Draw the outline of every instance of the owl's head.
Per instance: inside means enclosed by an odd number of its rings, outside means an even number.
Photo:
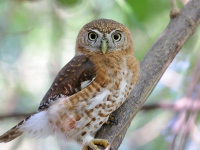
[[[133,52],[133,44],[130,32],[127,27],[126,27],[122,24],[112,20],[106,19],[99,19],[88,23],[81,29],[78,35],[76,45],[76,52],[79,53],[91,53],[93,52],[103,54],[110,53],[118,51],[129,51]]]

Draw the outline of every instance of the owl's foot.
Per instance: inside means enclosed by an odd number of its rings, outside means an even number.
[[[100,145],[106,148],[109,144],[107,140],[103,139],[95,139],[91,140],[88,144],[88,145],[85,146],[81,149],[84,150],[89,150],[90,147],[92,150],[102,150],[100,149],[99,149],[97,145]]]
[[[111,114],[108,119],[108,121],[103,124],[110,125],[118,125],[118,118],[116,117],[112,114]]]
[[[173,18],[177,16],[180,12],[180,10],[177,5],[176,0],[170,0],[170,18]]]

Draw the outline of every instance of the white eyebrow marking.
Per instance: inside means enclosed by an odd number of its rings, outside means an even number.
[[[102,33],[97,30],[88,30],[88,32],[91,32],[92,31],[100,35],[102,35]]]

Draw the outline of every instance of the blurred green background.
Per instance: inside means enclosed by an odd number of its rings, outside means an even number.
[[[85,0],[0,0],[0,134],[11,128],[23,118],[15,117],[9,118],[1,116],[9,114],[28,113],[36,111],[41,100],[48,89],[59,70],[73,57],[76,38],[79,31],[83,25],[95,19],[104,18],[115,20],[124,24],[131,30],[134,42],[135,56],[141,61],[152,45],[163,31],[170,21],[169,14],[170,7],[168,0]],[[164,150],[169,149],[176,135],[175,127],[180,117],[180,113],[169,109],[156,109],[143,111],[139,112],[133,121],[119,150]],[[175,103],[179,102],[182,106],[185,102],[180,99],[185,97],[189,86],[193,77],[193,73],[200,55],[200,31],[199,28],[182,49],[163,76],[151,95],[145,104],[162,103]],[[56,140],[51,137],[44,140],[21,137],[7,144],[0,143],[0,150],[67,150],[77,150],[81,148],[74,143],[67,143],[66,147],[59,146]],[[190,134],[184,143],[184,149],[191,150],[196,150],[200,148],[200,134],[199,130],[198,113],[195,119],[195,124]],[[182,8],[184,1],[178,3]],[[198,83],[197,90],[194,92],[200,92]]]

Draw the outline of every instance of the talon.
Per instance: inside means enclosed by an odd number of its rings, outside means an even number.
[[[107,122],[106,122],[103,124],[110,125],[118,125],[118,121],[117,117],[116,117],[112,114],[111,114],[108,119]]]
[[[88,145],[85,146],[81,149],[84,150],[89,150],[90,147],[92,150],[102,150],[100,149],[99,149],[97,145],[100,145],[104,147],[105,148],[109,145],[108,141],[104,139],[95,139],[91,140],[88,144]]]

